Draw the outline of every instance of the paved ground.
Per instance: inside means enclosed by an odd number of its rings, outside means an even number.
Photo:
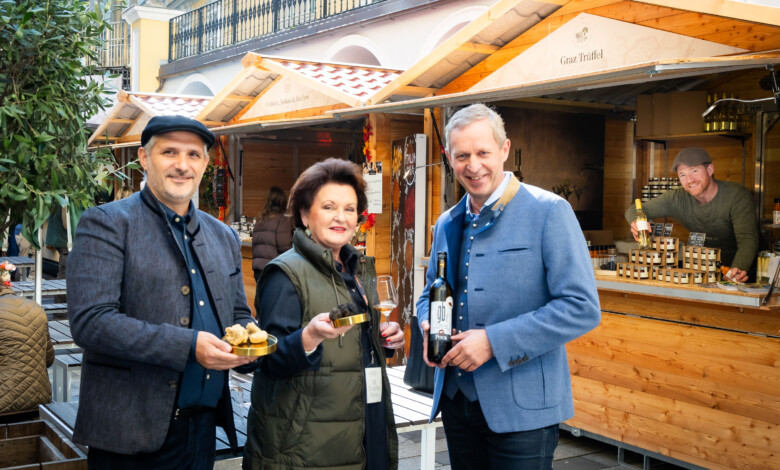
[[[561,431],[558,446],[555,453],[553,466],[554,470],[616,470],[630,468],[643,469],[643,461],[640,455],[626,451],[624,459],[625,466],[621,466],[618,460],[618,450],[615,446],[584,437],[576,437],[566,431]],[[416,470],[420,468],[420,440],[421,436],[419,432],[410,432],[399,435],[399,470]],[[443,428],[438,428],[436,435],[436,470],[447,470],[451,469]],[[241,470],[241,457],[218,461],[215,465],[214,470]],[[651,458],[650,462],[652,470],[673,470],[682,468],[668,464]],[[73,401],[78,401],[80,378],[80,370],[76,370],[73,375],[72,387]],[[50,367],[49,374],[51,379],[52,372]]]
[[[624,470],[628,468],[642,469],[642,459],[638,454],[627,453],[625,460],[626,466],[621,466],[617,461],[617,447],[584,437],[575,437],[566,431],[561,431],[559,443],[555,453],[553,466],[553,470]],[[418,470],[420,466],[420,432],[412,432],[399,435],[399,470]],[[451,469],[443,431],[440,427],[437,431],[436,450],[436,470],[447,470]],[[227,460],[219,461],[215,464],[214,470],[241,470],[241,458]],[[671,470],[681,468],[675,466],[652,460],[652,470]]]

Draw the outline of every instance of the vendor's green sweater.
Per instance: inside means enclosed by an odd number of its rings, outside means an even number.
[[[726,181],[716,181],[718,190],[713,200],[703,205],[683,189],[669,191],[643,204],[643,208],[649,220],[660,217],[672,217],[681,223],[688,231],[706,233],[705,246],[721,249],[721,260],[731,267],[737,267],[743,270],[749,270],[756,258],[758,246],[758,230],[755,208],[750,191],[738,184]],[[629,223],[635,220],[636,209],[633,205],[625,211],[625,218]]]

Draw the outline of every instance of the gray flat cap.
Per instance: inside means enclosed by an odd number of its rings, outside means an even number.
[[[706,150],[698,147],[688,147],[680,150],[673,162],[672,171],[677,171],[678,165],[682,164],[688,166],[693,166],[713,163],[712,159]]]

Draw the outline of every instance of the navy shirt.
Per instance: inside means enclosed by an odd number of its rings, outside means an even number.
[[[202,407],[216,407],[218,402],[222,395],[226,371],[221,371],[206,369],[197,362],[195,353],[198,331],[206,331],[220,338],[222,329],[217,318],[210,295],[203,274],[202,268],[192,247],[193,234],[187,231],[187,225],[195,211],[194,207],[191,202],[186,216],[180,216],[162,203],[164,209],[174,237],[183,255],[190,280],[190,293],[192,300],[190,326],[194,331],[189,357],[180,380],[177,408]]]

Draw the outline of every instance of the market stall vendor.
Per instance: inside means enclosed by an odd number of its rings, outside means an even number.
[[[705,246],[721,249],[722,261],[732,267],[731,275],[738,281],[745,282],[748,278],[748,273],[756,258],[758,247],[758,230],[755,208],[751,193],[743,186],[732,182],[716,180],[714,176],[714,167],[710,156],[706,150],[696,147],[690,147],[680,150],[673,163],[672,170],[677,172],[682,189],[671,190],[643,204],[643,208],[649,220],[660,217],[672,217],[681,223],[690,232],[706,233]],[[636,240],[638,235],[635,219],[636,209],[632,206],[625,211],[625,217],[631,225],[632,234]]]

